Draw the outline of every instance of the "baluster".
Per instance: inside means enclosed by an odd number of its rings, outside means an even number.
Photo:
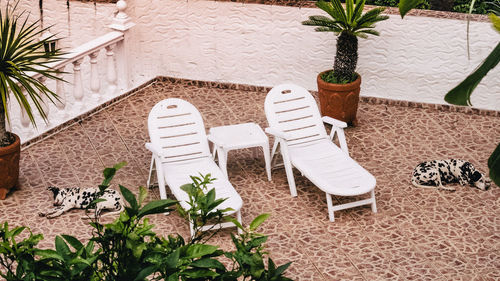
[[[81,64],[83,60],[84,59],[80,59],[73,62],[74,82],[74,86],[73,84],[74,89],[74,93],[73,94],[75,99],[81,110],[83,110],[84,109],[83,96],[84,95],[83,90],[82,79],[81,68]],[[76,113],[79,114],[79,112]]]
[[[66,106],[66,95],[64,87],[64,81],[62,81],[63,77],[63,73],[61,73],[65,70],[62,68],[57,70],[56,77],[62,80],[56,80],[56,93],[59,98],[59,100],[55,102],[55,104],[56,108],[60,110],[64,110]]]
[[[107,73],[108,91],[107,93],[109,97],[113,97],[117,87],[117,75],[116,66],[115,62],[114,51],[113,51],[116,45],[117,44],[113,44],[106,47],[107,65]]]
[[[90,88],[92,92],[92,96],[95,101],[98,102],[100,101],[101,97],[99,94],[100,86],[100,81],[98,73],[97,62],[97,56],[99,55],[99,51],[97,51],[90,54],[91,75]]]

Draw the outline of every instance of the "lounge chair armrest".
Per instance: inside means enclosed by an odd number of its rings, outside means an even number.
[[[328,116],[323,116],[322,119],[323,122],[326,123],[331,124],[329,125],[335,126],[339,128],[345,128],[347,127],[347,123],[333,118]]]
[[[149,150],[156,156],[158,156],[162,158],[164,157],[161,152],[160,149],[151,143],[147,143],[146,142],[145,147]]]
[[[274,136],[278,138],[284,139],[285,140],[290,138],[290,136],[284,132],[280,130],[274,128],[268,127],[266,129],[265,127],[265,132]]]
[[[347,123],[327,116],[323,116],[322,119],[324,123],[327,123],[332,125],[332,127],[330,135],[330,140],[334,140],[333,139],[336,133],[337,135],[340,146],[341,149],[348,155],[350,154],[349,153],[345,136],[344,132],[344,128],[348,127],[347,126]]]

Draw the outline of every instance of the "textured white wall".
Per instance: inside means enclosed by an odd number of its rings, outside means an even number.
[[[333,34],[313,32],[311,27],[303,26],[299,23],[310,15],[323,13],[318,9],[195,0],[175,0],[171,1],[133,1],[133,15],[137,24],[133,33],[141,42],[141,49],[149,62],[139,72],[148,73],[151,68],[157,74],[194,79],[271,86],[284,82],[294,82],[316,91],[315,74],[332,66],[335,52],[335,38]],[[363,80],[361,95],[429,103],[444,103],[443,96],[476,67],[494,47],[500,38],[488,22],[471,22],[471,61],[466,58],[466,25],[464,21],[423,17],[408,17],[403,20],[398,16],[392,16],[389,20],[377,24],[382,36],[359,40],[359,56],[358,71],[362,74]],[[496,67],[484,80],[472,95],[472,104],[479,108],[500,110],[500,67]]]
[[[310,15],[323,13],[319,9],[195,0],[128,0],[127,12],[137,25],[128,32],[128,54],[131,85],[136,86],[158,75],[172,76],[182,78],[271,86],[284,82],[293,82],[316,91],[316,73],[332,67],[335,50],[335,38],[333,34],[314,32],[312,27],[303,26],[299,23]],[[471,61],[466,58],[466,25],[464,21],[422,17],[407,17],[402,21],[398,15],[389,19],[377,25],[382,36],[360,39],[358,70],[363,78],[361,95],[429,103],[444,103],[443,95],[464,78],[481,62],[497,43],[500,37],[487,22],[471,22]],[[44,0],[44,24],[57,24],[51,31],[60,33],[67,37],[62,44],[71,47],[105,33],[115,10],[114,4],[98,4],[70,1],[69,11],[66,6],[66,1]],[[500,65],[490,72],[473,94],[472,101],[475,107],[479,108],[500,110]],[[32,0],[23,0],[23,4],[38,15],[38,5],[34,5]]]

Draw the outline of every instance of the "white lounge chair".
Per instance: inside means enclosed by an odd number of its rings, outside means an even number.
[[[291,84],[284,84],[274,87],[268,94],[265,101],[265,111],[269,126],[265,131],[275,136],[271,157],[273,159],[279,145],[280,151],[282,155],[290,190],[292,196],[298,196],[293,175],[292,167],[296,168],[316,186],[326,193],[329,217],[330,221],[334,221],[334,211],[370,204],[373,212],[377,212],[374,189],[376,184],[376,179],[349,156],[343,128],[347,127],[347,123],[328,117],[321,117],[315,100],[307,90],[299,86]],[[333,206],[331,195],[344,196],[354,196],[371,192],[371,198]],[[323,122],[332,124],[332,132],[328,138]],[[340,148],[332,142],[335,132],[338,137]]]
[[[153,170],[156,170],[161,199],[167,199],[165,185],[168,185],[171,191],[182,207],[187,211],[190,207],[188,203],[188,194],[179,187],[192,181],[190,176],[204,175],[210,173],[212,178],[217,178],[208,188],[215,188],[217,198],[229,198],[217,207],[220,209],[231,208],[235,211],[226,214],[230,215],[236,213],[237,220],[241,223],[241,215],[240,210],[243,203],[241,198],[237,192],[214,161],[211,155],[202,118],[198,110],[190,103],[181,99],[170,98],[161,101],[152,108],[148,118],[148,127],[151,143],[146,143],[146,148],[153,152],[147,184],[149,187]],[[214,226],[220,228],[235,226],[232,222],[226,222]],[[214,225],[207,225],[202,231],[212,228]],[[190,223],[191,236],[194,236],[193,227]]]

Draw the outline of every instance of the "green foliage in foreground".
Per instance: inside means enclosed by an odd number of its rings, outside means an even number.
[[[271,258],[267,258],[267,268],[264,262],[267,255],[263,248],[268,236],[256,232],[257,228],[268,218],[268,214],[259,215],[246,229],[236,220],[229,218],[242,231],[242,235],[231,235],[236,251],[224,251],[215,246],[200,242],[206,233],[198,231],[188,243],[179,234],[162,237],[152,231],[154,227],[146,216],[173,211],[177,201],[171,200],[160,200],[144,203],[148,192],[142,186],[137,197],[128,189],[120,185],[120,190],[128,205],[116,220],[109,224],[101,224],[98,217],[91,218],[90,225],[93,229],[93,237],[85,244],[70,235],[55,236],[55,249],[40,249],[36,247],[43,238],[42,234],[34,234],[26,227],[18,227],[10,228],[6,221],[0,228],[0,276],[8,281],[61,280],[111,280],[116,281],[155,280],[182,281],[209,280],[250,280],[269,281],[292,280],[283,276],[290,263],[277,267]],[[215,199],[215,189],[207,190],[206,185],[213,180],[209,174],[200,178],[193,177],[193,183],[185,186],[190,198],[190,203],[198,211],[189,213],[189,221],[198,223],[198,227],[202,227],[209,219],[225,218],[223,211],[215,208],[226,199]],[[105,168],[104,173],[105,179],[99,187],[103,191],[108,187],[116,172],[125,163],[120,163],[111,168]],[[223,260],[228,261],[229,269],[222,262]]]

